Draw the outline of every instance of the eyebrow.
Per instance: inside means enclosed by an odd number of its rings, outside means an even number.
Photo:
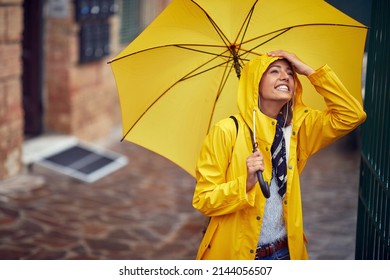
[[[269,69],[273,68],[274,67],[280,68],[281,70],[282,66],[277,64],[276,64],[274,65],[270,65]],[[289,70],[293,71],[292,67],[288,66],[287,69],[288,70]]]

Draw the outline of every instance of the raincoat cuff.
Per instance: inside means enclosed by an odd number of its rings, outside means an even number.
[[[331,71],[330,67],[326,64],[321,67],[315,70],[315,72],[308,76],[307,76],[309,80],[313,83],[325,75],[330,71]]]
[[[243,187],[244,185],[243,191],[244,189],[244,194],[247,202],[250,206],[254,206],[255,204],[255,196],[256,192],[255,190],[256,186],[252,188],[249,192],[246,192],[246,176],[243,177],[238,179],[243,181],[244,182],[240,182],[240,184],[242,183]]]
[[[254,189],[254,188],[251,190],[247,193],[246,192],[247,198],[247,202],[248,200],[249,205],[253,207],[255,204],[255,193],[256,193]]]

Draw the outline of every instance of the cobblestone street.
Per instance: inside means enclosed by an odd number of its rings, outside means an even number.
[[[84,183],[35,165],[28,171],[10,180],[0,182],[0,259],[156,259],[194,259],[198,247],[205,218],[192,207],[191,202],[195,180],[181,169],[164,158],[129,142],[119,142],[120,136],[114,135],[115,141],[104,142],[105,147],[128,157],[128,165],[94,183]],[[301,179],[306,234],[309,240],[309,252],[311,259],[354,259],[359,172],[359,152],[345,147],[348,142],[345,138],[322,151],[309,160]]]

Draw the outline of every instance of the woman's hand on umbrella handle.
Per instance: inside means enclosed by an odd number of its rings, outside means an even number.
[[[306,64],[295,55],[296,54],[291,53],[281,50],[275,50],[277,51],[272,51],[267,53],[267,55],[272,56],[282,57],[286,59],[292,64],[294,68],[297,73],[303,75],[308,76],[315,72],[313,68]]]
[[[264,171],[264,168],[263,157],[260,151],[257,149],[254,153],[249,156],[246,161],[247,171],[246,191],[249,192],[255,185],[258,182],[257,171]]]

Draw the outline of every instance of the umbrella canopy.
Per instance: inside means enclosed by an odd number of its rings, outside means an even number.
[[[247,61],[254,57],[272,50],[282,49],[295,53],[305,62],[314,68],[327,64],[332,67],[349,90],[361,101],[361,87],[362,61],[367,28],[360,23],[321,0],[228,0],[174,0],[143,32],[110,62],[115,78],[119,95],[122,117],[123,139],[140,145],[169,159],[194,176],[196,163],[202,143],[211,126],[222,118],[237,113],[237,93],[240,70]],[[306,79],[301,79],[304,90],[303,101],[309,106],[320,109],[325,108],[322,99]]]

